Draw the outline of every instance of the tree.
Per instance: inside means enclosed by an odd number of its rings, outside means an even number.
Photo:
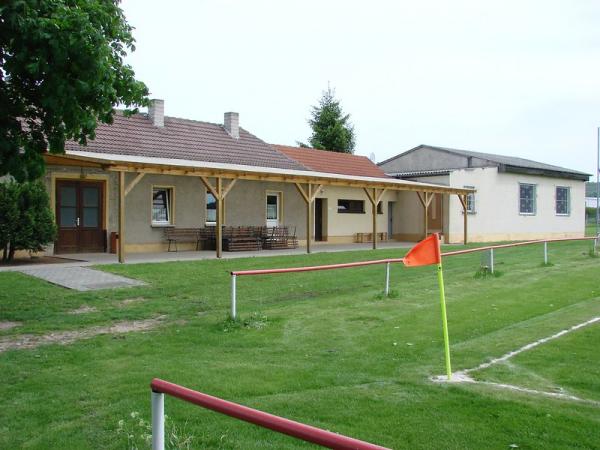
[[[94,135],[97,122],[112,123],[115,105],[124,105],[127,113],[137,112],[137,106],[147,105],[148,90],[144,83],[136,80],[134,72],[123,60],[128,51],[135,51],[132,28],[126,21],[118,0],[4,0],[0,6],[0,176],[10,174],[18,181],[33,180],[40,177],[44,170],[43,152],[63,153],[66,140],[75,140],[84,146]]]
[[[22,184],[12,181],[0,183],[0,243],[3,249],[3,261],[12,261],[16,250],[25,250],[35,252],[43,250],[45,245],[53,241],[56,237],[56,227],[50,207],[50,201],[46,190],[41,181],[27,182]]]
[[[353,153],[355,145],[355,140],[354,127],[349,121],[351,115],[343,113],[340,103],[335,97],[335,93],[332,89],[328,87],[327,91],[324,91],[318,105],[312,107],[311,118],[309,122],[313,132],[309,140],[310,145],[314,148],[345,153]]]

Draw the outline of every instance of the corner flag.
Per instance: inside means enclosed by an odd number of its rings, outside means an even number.
[[[450,380],[452,372],[450,358],[448,328],[446,310],[444,285],[440,245],[439,235],[437,233],[429,236],[414,246],[406,255],[403,259],[404,266],[413,267],[437,264],[438,268],[438,281],[440,292],[440,297],[444,342],[446,369],[448,380]]]

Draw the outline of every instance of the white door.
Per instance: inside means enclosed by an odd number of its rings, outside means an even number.
[[[280,209],[281,199],[279,193],[267,193],[266,200],[266,223],[267,227],[275,227],[280,225],[280,216],[281,218]]]

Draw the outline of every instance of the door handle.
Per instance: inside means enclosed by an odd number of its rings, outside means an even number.
[[[80,225],[80,219],[78,216],[76,219],[76,226],[79,227]]]

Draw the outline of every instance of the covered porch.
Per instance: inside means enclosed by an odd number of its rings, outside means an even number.
[[[46,161],[49,165],[80,167],[83,179],[83,168],[95,170],[106,174],[106,185],[114,184],[113,206],[116,218],[114,229],[118,235],[116,256],[106,253],[90,253],[89,260],[111,262],[114,258],[119,262],[153,260],[159,261],[251,256],[262,254],[295,254],[303,252],[347,250],[367,248],[373,249],[397,245],[391,224],[385,224],[392,216],[390,203],[394,203],[398,192],[409,192],[422,204],[425,217],[434,195],[445,196],[457,195],[462,205],[466,205],[466,197],[472,190],[386,178],[365,177],[306,171],[169,159],[102,154],[70,151],[65,156],[49,156]],[[191,215],[196,214],[205,196],[212,196],[214,207],[214,249],[198,251],[157,252],[150,249],[142,254],[129,250],[134,246],[139,227],[135,220],[128,223],[127,214],[139,207],[148,194],[139,189],[144,183],[168,187],[170,180],[186,184],[188,191],[198,193],[196,197],[184,198],[176,204]],[[267,194],[266,217],[253,217],[250,194],[258,186],[274,186],[273,196],[279,195],[282,203],[284,195],[287,214],[285,224],[295,230],[300,246],[271,252],[257,251],[224,252],[225,237],[231,225],[252,225],[261,219],[268,228],[269,222],[269,199]],[[353,216],[343,213],[342,207],[350,210],[354,205],[344,203],[344,192],[352,192],[354,197],[364,198],[361,215]],[[335,239],[337,234],[369,236],[368,243],[353,239],[349,242]],[[329,239],[315,223],[327,221],[326,210],[334,211],[330,217]],[[467,242],[467,215],[464,214],[464,242]],[[197,220],[199,228],[204,228],[208,216]],[[428,233],[426,218],[421,238]],[[179,224],[172,223],[168,226],[173,230],[181,228]],[[155,236],[162,236],[163,230],[155,230]],[[82,252],[73,256],[82,259]],[[112,196],[107,189],[106,198]],[[67,251],[62,256],[71,256]],[[384,208],[386,198],[388,208]],[[389,240],[381,242],[386,236]]]

